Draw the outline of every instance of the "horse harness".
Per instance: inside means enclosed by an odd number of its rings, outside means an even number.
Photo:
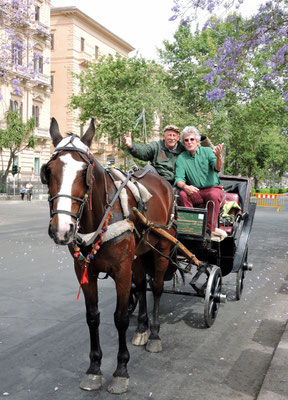
[[[77,225],[82,216],[85,205],[91,195],[94,175],[93,172],[93,168],[95,165],[95,161],[88,152],[75,146],[73,142],[77,135],[71,135],[70,140],[65,146],[56,148],[51,158],[48,163],[42,165],[40,173],[41,183],[48,185],[49,183],[49,163],[54,160],[59,152],[64,151],[76,151],[87,165],[86,174],[86,182],[87,190],[83,198],[65,194],[57,194],[48,198],[50,209],[50,218],[57,214],[65,214],[69,215],[75,219]],[[101,221],[97,229],[86,245],[86,246],[93,242],[102,231],[102,227],[108,216],[122,189],[126,186],[128,182],[138,169],[138,167],[133,166],[128,172],[125,179],[120,186],[114,196],[111,202],[108,201],[108,194],[106,177],[104,173],[106,204],[105,212]],[[81,203],[77,214],[66,210],[53,210],[53,200],[61,197],[63,197],[75,200]],[[77,243],[82,244],[82,239],[78,236],[76,231],[76,239]],[[140,200],[140,208],[145,210],[145,205]],[[145,172],[137,176],[138,179],[143,177],[147,172]],[[107,171],[113,182],[114,179],[109,171]]]
[[[78,198],[78,197],[65,194],[58,194],[54,196],[49,196],[48,200],[50,208],[50,219],[56,214],[66,214],[71,216],[76,219],[76,223],[81,219],[84,207],[89,198],[89,193],[92,187],[94,159],[90,158],[90,154],[83,150],[75,146],[73,142],[76,136],[71,134],[70,140],[67,145],[62,147],[56,148],[51,158],[47,164],[43,164],[40,173],[41,183],[49,185],[49,163],[54,160],[59,152],[64,151],[76,151],[87,165],[86,174],[86,182],[87,190],[83,198]],[[64,210],[53,210],[53,200],[62,197],[63,197],[75,200],[81,203],[77,214],[70,211]],[[72,146],[68,146],[70,143]]]

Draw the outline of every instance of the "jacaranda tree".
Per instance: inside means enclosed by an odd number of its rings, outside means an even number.
[[[247,72],[254,72],[255,68],[261,68],[261,73],[258,81],[270,88],[275,87],[281,92],[284,99],[288,102],[288,80],[287,73],[288,43],[287,39],[288,21],[288,0],[270,0],[261,4],[257,13],[246,19],[240,19],[236,14],[229,17],[240,35],[228,35],[221,46],[217,50],[216,54],[207,61],[210,70],[206,77],[206,81],[211,85],[211,89],[207,91],[208,98],[212,101],[222,100],[227,93],[234,92],[245,97],[247,93],[255,89],[255,85],[249,79],[245,81],[242,77],[247,77]],[[207,20],[203,27],[204,30],[208,28],[214,29],[217,23],[212,15],[223,14],[223,9],[231,10],[240,8],[244,0],[174,0],[173,14],[170,19],[175,21],[178,17],[183,25],[197,20],[199,13],[205,11],[211,14],[211,18]]]

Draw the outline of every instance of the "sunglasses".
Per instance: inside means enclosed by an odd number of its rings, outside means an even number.
[[[184,142],[192,142],[196,140],[197,139],[191,138],[186,138],[185,137]]]

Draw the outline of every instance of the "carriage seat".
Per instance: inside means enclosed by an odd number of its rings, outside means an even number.
[[[220,222],[219,227],[225,231],[228,235],[232,233],[233,229],[233,224],[237,216],[238,215],[242,213],[239,203],[239,195],[236,193],[232,193],[224,192],[224,194],[223,199],[221,203]],[[227,211],[227,214],[225,214],[225,211]]]

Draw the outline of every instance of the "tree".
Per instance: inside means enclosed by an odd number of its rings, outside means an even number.
[[[178,30],[175,34],[173,43],[164,42],[165,49],[160,52],[161,60],[168,69],[167,79],[175,96],[184,100],[185,104],[194,115],[190,120],[189,124],[194,123],[199,127],[202,133],[207,134],[215,144],[225,142],[225,173],[246,175],[254,178],[256,185],[268,175],[273,173],[278,180],[280,174],[287,168],[287,128],[288,117],[285,111],[285,103],[281,97],[281,92],[277,89],[268,85],[260,79],[265,72],[265,68],[256,56],[255,58],[255,68],[243,71],[242,76],[243,82],[253,82],[251,89],[242,96],[232,91],[217,101],[212,101],[207,92],[211,83],[208,79],[202,79],[209,74],[209,61],[217,54],[217,50],[225,41],[228,36],[238,38],[243,34],[241,28],[235,29],[235,24],[228,18],[220,23],[215,17],[216,26],[202,31],[197,30],[192,34],[190,24],[184,26],[180,24]],[[242,24],[242,18],[238,16],[239,28]],[[278,152],[282,147],[282,153]]]
[[[222,45],[218,48],[215,56],[211,57],[207,65],[211,69],[205,79],[211,83],[211,90],[207,93],[211,101],[221,100],[228,93],[235,92],[245,96],[247,92],[255,87],[255,82],[251,86],[251,80],[242,78],[247,76],[248,71],[253,73],[255,68],[261,68],[263,73],[259,75],[258,83],[277,88],[281,92],[284,99],[288,101],[287,59],[288,55],[287,33],[288,29],[288,0],[271,0],[261,5],[257,13],[248,19],[241,19],[236,15],[229,17],[236,30],[243,32],[237,38],[233,34],[226,37]],[[211,14],[224,8],[230,10],[234,5],[237,10],[244,0],[174,0],[173,14],[171,20],[180,18],[183,25],[197,20],[199,10],[207,11]],[[217,23],[214,18],[209,18],[202,29],[215,29]]]
[[[287,134],[285,131],[288,121],[287,113],[285,113],[285,103],[278,93],[265,93],[248,103],[234,105],[229,111],[230,133],[227,145],[227,152],[225,162],[225,172],[234,175],[242,174],[254,178],[255,187],[257,188],[259,181],[263,181],[268,175],[272,175],[277,182],[288,168],[288,149]]]
[[[88,69],[77,76],[79,80],[80,92],[72,97],[70,105],[73,109],[80,109],[80,120],[85,121],[94,116],[101,121],[99,133],[108,134],[115,144],[121,145],[123,133],[133,130],[134,125],[143,109],[145,107],[145,117],[148,136],[155,126],[156,113],[159,118],[161,126],[171,123],[175,124],[182,120],[185,110],[179,101],[173,97],[166,85],[165,79],[165,70],[154,62],[147,61],[142,58],[125,58],[120,56],[114,57],[103,57],[96,63],[91,63]],[[139,123],[137,130],[133,133],[133,137],[139,137],[143,140],[141,127]]]
[[[211,103],[210,99],[207,95],[211,83],[208,79],[204,79],[209,74],[211,70],[208,64],[209,60],[216,55],[218,49],[223,43],[226,37],[233,34],[238,37],[242,32],[235,31],[234,26],[230,21],[222,21],[222,23],[217,23],[215,29],[197,30],[192,33],[190,23],[184,26],[180,24],[174,36],[174,42],[164,41],[165,50],[159,50],[160,59],[169,72],[167,76],[168,85],[170,89],[178,99],[181,99],[188,108],[191,114],[195,116],[199,125],[201,125],[203,117],[207,120],[207,115],[212,113],[216,105]],[[217,105],[217,113],[220,107],[224,107],[238,100],[234,93]],[[215,17],[214,21],[219,21]]]
[[[22,151],[27,148],[34,148],[36,144],[36,139],[33,133],[35,125],[35,121],[33,117],[26,122],[28,123],[23,123],[18,111],[14,110],[14,111],[9,110],[6,114],[6,129],[0,129],[0,149],[2,152],[3,148],[9,149],[9,158],[6,170],[1,178],[2,181],[1,184],[5,184],[12,163],[15,156]]]

